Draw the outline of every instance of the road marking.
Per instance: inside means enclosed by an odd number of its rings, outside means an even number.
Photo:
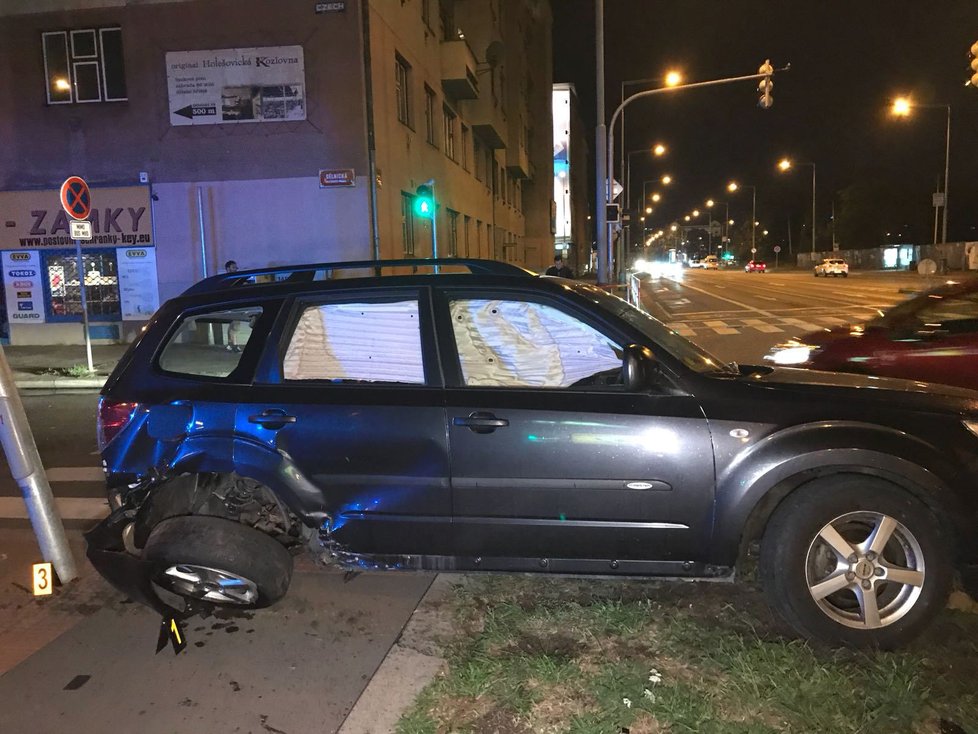
[[[800,319],[788,318],[783,318],[782,323],[790,324],[808,331],[822,331],[824,327],[819,325],[804,321]]]
[[[785,331],[775,325],[767,324],[759,319],[744,319],[744,325],[765,333],[777,333]]]
[[[105,518],[109,513],[109,509],[107,499],[93,498],[55,498],[56,506],[59,514],[63,520],[93,520]],[[27,507],[22,497],[0,497],[0,519],[28,519]]]
[[[759,295],[758,298],[774,302],[776,302],[778,299],[772,297],[762,296]]]
[[[718,335],[732,335],[739,334],[738,330],[733,328],[711,327]]]
[[[46,474],[49,482],[103,482],[105,479],[104,471],[99,467],[54,467],[46,469]]]
[[[718,321],[705,321],[704,323],[707,327],[714,328],[718,327],[723,328],[729,326],[723,321]]]
[[[715,299],[728,302],[747,310],[757,313],[764,316],[773,317],[774,314],[726,297],[714,294],[704,289],[698,288],[687,283],[683,283],[682,287],[701,293]]]

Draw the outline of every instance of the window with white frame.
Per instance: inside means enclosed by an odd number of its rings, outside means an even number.
[[[458,221],[459,213],[450,209],[447,210],[448,220],[448,256],[453,257],[458,257]]]
[[[406,125],[410,125],[411,121],[410,116],[410,66],[405,59],[398,54],[395,54],[395,88],[397,115],[399,121]]]
[[[412,194],[402,192],[401,202],[402,232],[403,251],[405,256],[411,256],[415,254],[414,226],[414,215],[413,211],[414,197]]]
[[[451,160],[456,160],[456,147],[455,132],[457,116],[448,106],[443,106],[444,130],[445,153]]]
[[[432,145],[436,145],[435,132],[435,93],[426,83],[425,88],[425,127],[426,141]]]
[[[468,161],[468,151],[470,143],[470,132],[469,127],[462,123],[461,128],[461,142],[460,161],[463,169],[467,171],[469,170]]]
[[[127,101],[127,97],[122,42],[122,30],[118,27],[106,27],[45,32],[41,34],[48,104],[62,104]]]

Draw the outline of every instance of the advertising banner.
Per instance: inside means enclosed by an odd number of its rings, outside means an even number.
[[[558,243],[572,241],[572,214],[570,184],[570,112],[571,94],[569,89],[555,88],[552,94],[554,146],[554,200],[556,204],[555,221],[555,236]]]
[[[5,293],[8,322],[14,324],[43,323],[45,319],[44,312],[44,301],[39,252],[35,250],[2,251],[3,284]]]
[[[166,53],[166,61],[170,122],[172,126],[306,120],[306,112],[303,50],[301,46],[280,46],[170,52]]]
[[[159,308],[159,297],[155,248],[117,248],[117,259],[122,319],[137,321],[147,320]]]
[[[70,234],[70,219],[61,206],[58,189],[33,191],[0,191],[0,249],[39,248],[69,248],[75,246]],[[152,246],[152,227],[148,186],[91,188],[92,208],[88,220],[92,226],[92,239],[83,243],[83,247],[139,245]]]

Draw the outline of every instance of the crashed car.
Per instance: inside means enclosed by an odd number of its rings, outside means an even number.
[[[978,561],[978,393],[964,389],[785,368],[724,364],[630,304],[586,283],[537,276],[505,263],[455,259],[334,263],[222,274],[202,281],[163,305],[111,375],[101,394],[98,430],[113,514],[87,535],[91,563],[124,593],[162,611],[205,603],[262,608],[283,597],[290,583],[293,556],[309,548],[343,567],[726,578],[756,558],[768,602],[799,635],[855,646],[897,647],[916,635],[943,606],[957,570],[971,584]]]

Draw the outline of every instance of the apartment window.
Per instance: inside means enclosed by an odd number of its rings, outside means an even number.
[[[482,244],[482,237],[483,225],[482,221],[477,219],[475,227],[476,243],[476,251],[475,256],[479,258],[483,257]]]
[[[61,104],[124,101],[128,100],[125,79],[121,28],[117,27],[47,32],[41,34],[46,79],[48,104]]]
[[[435,120],[434,116],[435,102],[435,92],[425,84],[425,124],[426,138],[427,142],[433,145],[436,145],[435,132]]]
[[[403,251],[406,256],[413,256],[415,253],[414,230],[414,218],[413,211],[414,195],[402,192],[401,210],[402,222],[402,233]]]
[[[478,181],[482,182],[485,178],[485,172],[484,167],[485,159],[482,146],[480,142],[477,138],[473,138],[473,155],[475,163],[475,176]]]
[[[486,184],[488,189],[498,194],[497,171],[497,164],[492,149],[488,148],[486,150]]]
[[[445,153],[451,160],[457,160],[456,155],[456,115],[448,106],[444,106],[443,109]]]
[[[421,0],[421,16],[424,23],[430,30],[431,27],[431,0]]]
[[[406,125],[410,125],[410,66],[405,59],[398,54],[395,58],[395,87],[397,112],[398,120]]]
[[[462,124],[461,129],[461,164],[463,169],[467,171],[469,170],[468,161],[468,151],[470,143],[470,131],[468,126]]]
[[[459,213],[450,209],[447,210],[448,218],[448,256],[453,257],[458,257],[458,221]]]
[[[463,253],[465,257],[469,257],[471,255],[470,246],[471,216],[464,216],[463,229]]]

